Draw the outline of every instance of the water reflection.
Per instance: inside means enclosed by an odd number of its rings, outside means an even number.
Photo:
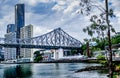
[[[93,65],[97,65],[96,64],[92,64],[76,63],[47,63],[49,64],[41,63],[36,63],[34,64],[20,64],[20,65],[18,64],[14,65],[16,64],[7,65],[9,64],[0,65],[0,78],[107,78],[107,75],[105,73],[101,73],[98,71],[88,71],[77,73],[75,73],[73,72],[79,69],[83,68],[89,65],[89,66]]]
[[[24,64],[20,65],[19,65],[8,67],[6,67],[4,71],[4,78],[26,78],[31,77],[32,73],[31,66],[31,64],[26,65]]]
[[[55,67],[57,71],[59,68],[59,64],[57,63],[55,63]]]

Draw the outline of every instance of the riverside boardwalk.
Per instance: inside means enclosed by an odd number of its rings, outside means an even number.
[[[38,62],[40,63],[99,63],[99,60],[95,59],[63,59],[59,60],[55,60],[43,61]]]
[[[19,64],[32,63],[99,63],[99,61],[100,60],[91,58],[88,58],[84,59],[68,59],[54,60],[49,60],[37,62],[16,62],[10,63],[12,62],[8,63],[10,62],[0,62],[0,64]],[[112,62],[116,63],[120,63],[120,60],[115,60]]]
[[[99,63],[99,60],[95,59],[63,59],[59,60],[50,60],[37,62],[0,62],[0,64],[20,64],[33,63]]]

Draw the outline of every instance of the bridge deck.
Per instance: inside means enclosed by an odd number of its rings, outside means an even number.
[[[17,48],[15,47],[26,48],[35,48],[48,49],[56,49],[60,48],[67,49],[80,49],[80,47],[76,47],[66,46],[55,46],[41,45],[32,45],[18,44],[0,44],[0,46],[11,48]]]

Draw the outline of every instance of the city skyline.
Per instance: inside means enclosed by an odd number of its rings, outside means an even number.
[[[49,77],[54,78],[64,78],[68,77],[72,78],[77,77],[88,78],[96,78],[103,77],[107,78],[107,77],[111,78],[116,77],[114,78],[120,77],[120,63],[119,65],[120,59],[120,20],[120,0],[0,0],[0,44],[0,78],[7,78],[30,77],[34,78],[39,77],[45,78]]]
[[[81,41],[83,41],[84,38],[88,37],[89,37],[86,32],[85,34],[82,30],[85,26],[89,25],[89,18],[90,17],[75,13],[79,10],[79,0],[73,0],[75,1],[69,0],[65,0],[67,1],[61,0],[45,0],[47,1],[42,0],[38,0],[34,1],[35,0],[30,0],[28,3],[27,0],[21,0],[21,3],[24,3],[26,7],[26,14],[25,22],[26,20],[26,25],[31,24],[34,26],[34,37],[37,36],[44,34],[56,28],[60,27],[65,31],[67,32],[75,38],[76,38]],[[4,37],[3,34],[4,35],[7,24],[12,23],[14,23],[14,6],[20,2],[14,1],[6,0],[1,3],[1,6],[4,6],[0,8],[1,10],[2,8],[2,13],[1,11],[0,15],[2,15],[0,19],[0,28],[1,32],[0,33],[4,33],[0,36],[3,37]],[[119,31],[119,26],[120,14],[119,16],[120,11],[119,6],[120,2],[117,0],[112,0],[109,2],[110,8],[111,6],[114,10],[116,16],[115,20],[114,17],[111,21],[111,23],[115,28],[118,33]],[[119,8],[113,8],[117,6]],[[84,37],[82,36],[80,36],[84,34]],[[102,1],[104,0],[100,0],[98,1]],[[8,21],[7,23],[6,25],[6,21]],[[100,5],[102,5],[101,3]],[[9,16],[8,14],[9,12]]]

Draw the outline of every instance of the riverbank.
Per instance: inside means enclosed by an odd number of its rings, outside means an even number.
[[[1,62],[0,64],[19,64],[32,63],[99,63],[99,60],[93,59],[66,59],[62,60],[51,60],[47,61],[33,62],[15,62],[11,63],[7,62]]]
[[[74,72],[76,73],[86,71],[99,70],[106,70],[110,69],[106,66],[92,66],[84,68],[83,68],[76,71]]]
[[[100,60],[96,59],[64,59],[60,60],[50,60],[46,61],[34,62],[15,62],[11,63],[7,62],[1,62],[0,64],[19,64],[32,63],[100,63]],[[115,63],[119,63],[120,61],[114,61]]]

